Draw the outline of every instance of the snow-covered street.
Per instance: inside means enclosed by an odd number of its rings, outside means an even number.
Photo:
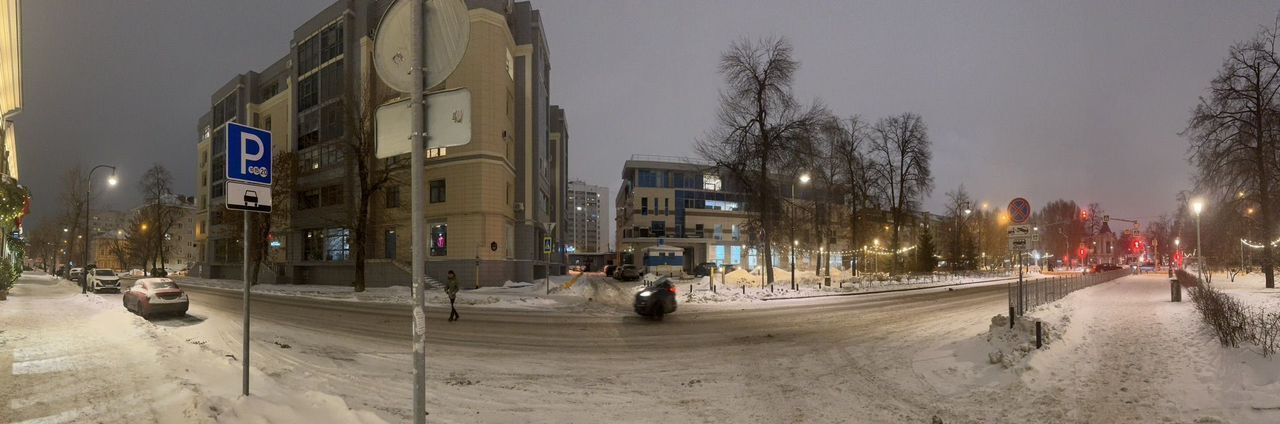
[[[1276,422],[1280,417],[1280,361],[1265,359],[1247,349],[1222,349],[1201,326],[1190,303],[1168,303],[1168,282],[1160,273],[1128,277],[1077,292],[1028,314],[1047,323],[1048,343],[1043,350],[1028,349],[1029,335],[992,324],[992,317],[1006,310],[1004,284],[981,284],[906,292],[720,305],[687,305],[661,323],[609,309],[515,309],[497,304],[465,305],[459,323],[444,322],[447,309],[428,309],[428,421],[449,423],[738,422],[929,422],[936,416],[944,422]],[[255,301],[253,398],[239,398],[239,297],[237,292],[214,289],[190,290],[193,305],[188,317],[143,320],[121,309],[118,294],[84,295],[72,284],[29,274],[0,307],[1,421],[40,423],[84,422],[301,422],[408,422],[411,372],[405,305],[260,294]],[[1006,355],[1000,363],[989,360],[996,350]]]

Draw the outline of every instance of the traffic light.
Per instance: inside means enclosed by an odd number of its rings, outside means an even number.
[[[1088,219],[1088,211],[1086,210],[1081,210],[1081,220],[1083,221],[1087,221]]]

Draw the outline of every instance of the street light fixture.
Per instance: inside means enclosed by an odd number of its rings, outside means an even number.
[[[92,178],[95,171],[104,168],[108,168],[112,171],[108,179],[108,184],[113,187],[119,182],[116,173],[116,166],[101,164],[94,167],[90,170],[86,179],[85,206],[85,225],[83,238],[84,240],[83,265],[86,273],[88,272],[89,256],[90,254],[89,249],[91,237],[90,226],[90,205],[92,190]],[[87,293],[87,277],[82,277],[81,281],[82,294]]]

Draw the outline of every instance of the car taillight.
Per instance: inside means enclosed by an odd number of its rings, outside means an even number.
[[[677,292],[677,290],[674,286],[668,289],[671,293],[676,294]]]

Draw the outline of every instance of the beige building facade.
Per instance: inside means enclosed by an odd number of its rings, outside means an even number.
[[[456,71],[433,91],[464,88],[470,91],[472,135],[468,144],[428,150],[425,185],[428,238],[428,275],[441,281],[451,269],[464,281],[487,285],[563,272],[563,228],[568,137],[563,110],[549,103],[549,58],[539,13],[527,2],[468,0],[470,20],[469,45]],[[203,276],[239,279],[239,237],[226,230],[239,228],[227,223],[221,182],[220,130],[229,122],[255,122],[258,128],[271,127],[277,157],[292,155],[298,165],[292,182],[274,189],[292,193],[284,198],[274,197],[269,274],[259,276],[269,281],[316,284],[346,284],[353,280],[353,218],[362,187],[356,182],[350,142],[353,130],[342,118],[343,105],[364,103],[368,83],[376,84],[377,103],[389,103],[407,97],[381,85],[369,61],[376,24],[390,2],[347,0],[334,3],[295,30],[290,54],[264,71],[240,75],[212,96],[212,111],[200,120],[199,217],[195,233]],[[375,179],[385,173],[391,177],[372,193],[366,237],[366,276],[370,286],[407,284],[411,258],[410,186],[407,154],[373,161]],[[549,236],[553,252],[544,254],[541,242]],[[276,185],[281,184],[281,170],[276,170]]]

